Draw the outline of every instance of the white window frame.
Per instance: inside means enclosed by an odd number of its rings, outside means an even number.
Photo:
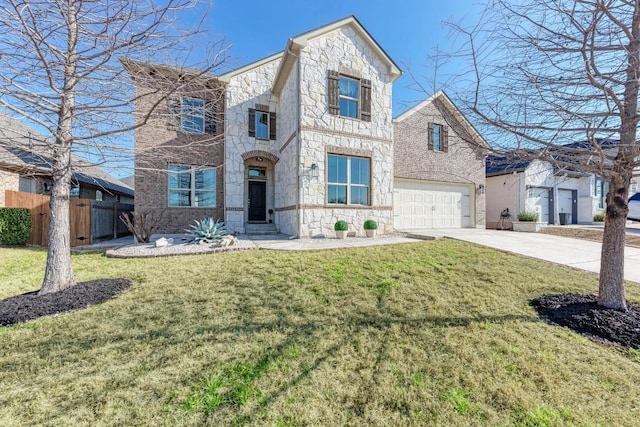
[[[360,117],[360,108],[361,98],[360,100],[361,92],[361,84],[360,80],[356,78],[350,77],[340,74],[338,82],[338,92],[339,112],[339,116],[348,118],[357,119]],[[343,79],[352,81],[357,83],[357,97],[355,98],[342,94],[340,88],[341,87],[340,83]],[[350,101],[355,101],[356,105],[356,113],[355,117],[349,115],[343,114],[340,101],[343,99]]]
[[[326,188],[327,194],[327,204],[333,205],[362,206],[372,206],[370,187],[371,183],[371,172],[372,162],[370,157],[364,157],[332,154],[328,154],[327,161],[327,184]],[[328,166],[329,168],[329,157],[341,157],[347,159],[347,182],[345,183],[329,181]],[[367,159],[369,164],[368,178],[369,184],[355,184],[351,182],[351,175],[352,159]],[[329,186],[337,186],[346,187],[347,191],[346,200],[346,204],[329,202],[328,198]],[[367,204],[355,204],[351,202],[351,187],[366,188],[367,192]]]
[[[188,165],[172,163],[168,165],[168,174],[175,173],[190,173],[190,185],[189,189],[183,188],[174,188],[170,187],[170,178],[167,179],[167,186],[168,190],[167,197],[167,206],[173,208],[217,208],[217,171],[215,167],[207,166]],[[205,170],[214,170],[214,188],[210,189],[200,188],[196,188],[196,172]],[[186,192],[189,191],[190,199],[190,206],[172,205],[170,196],[172,191]],[[197,202],[196,195],[197,192],[201,192],[213,193],[214,197],[214,203],[210,206],[199,206]],[[173,166],[189,168],[188,171],[174,172],[170,169]]]
[[[181,100],[181,115],[180,113],[181,121],[180,128],[183,133],[205,134],[206,124],[205,108],[206,104],[204,100],[196,98],[182,97]],[[188,127],[185,118],[188,117],[196,118],[202,120],[202,127],[197,129],[194,127]],[[195,102],[199,105],[185,105],[185,101]]]

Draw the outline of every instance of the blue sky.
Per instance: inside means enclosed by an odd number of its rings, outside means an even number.
[[[425,76],[434,76],[427,56],[437,47],[441,50],[449,50],[452,42],[448,38],[449,30],[443,25],[443,21],[472,22],[480,7],[476,0],[398,0],[394,2],[386,0],[281,0],[261,1],[215,0],[205,22],[211,37],[226,37],[227,44],[231,46],[229,68],[236,68],[280,51],[284,48],[288,38],[353,14],[405,73],[394,85],[393,112],[395,116],[431,94],[412,89],[414,81],[410,75],[409,70],[424,84],[429,84]],[[438,81],[443,81],[448,69],[440,68]]]

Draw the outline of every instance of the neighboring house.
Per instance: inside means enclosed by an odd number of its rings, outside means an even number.
[[[609,190],[609,184],[605,179],[593,174],[573,170],[569,167],[561,169],[544,160],[534,159],[522,159],[512,156],[500,156],[492,155],[487,158],[486,171],[486,188],[487,228],[494,228],[498,222],[502,211],[508,207],[512,220],[516,220],[518,212],[538,212],[539,221],[550,224],[556,224],[564,222],[572,224],[591,223],[594,215],[606,211],[606,196]],[[638,191],[638,181],[635,177],[630,186],[630,195]],[[615,141],[604,140],[599,143],[604,147],[615,146]],[[576,148],[582,143],[575,143]]]
[[[5,206],[5,190],[47,195],[50,193],[52,181],[51,176],[50,159],[44,137],[18,120],[4,114],[0,114],[0,206]],[[73,155],[73,167],[72,182],[70,192],[71,197],[82,198],[109,202],[134,203],[134,192],[132,188],[121,182],[104,171]]]
[[[488,145],[444,92],[439,92],[394,119],[394,224],[396,229],[433,228],[485,227],[485,159]]]
[[[483,141],[444,94],[438,94],[394,122],[392,116],[392,85],[402,71],[354,17],[349,17],[289,39],[284,51],[219,76],[129,60],[122,61],[134,80],[137,95],[136,115],[140,121],[162,97],[157,93],[164,90],[169,99],[136,132],[136,210],[163,213],[164,225],[157,231],[163,233],[181,232],[197,219],[209,216],[224,220],[230,231],[243,233],[256,225],[298,237],[332,236],[336,220],[346,220],[357,234],[363,234],[363,224],[368,218],[379,222],[379,232],[392,232],[394,225],[394,126],[401,136],[399,155],[404,159],[396,177],[403,178],[396,193],[402,194],[407,184],[416,183],[425,194],[435,196],[440,219],[418,222],[416,207],[404,218],[405,208],[396,212],[400,226],[473,226],[485,224],[482,193],[484,180],[482,152],[469,140],[484,147]],[[413,154],[413,148],[428,152],[431,123],[439,125],[442,152]],[[424,215],[432,218],[431,202],[425,202]],[[411,147],[411,135],[418,138],[423,147]],[[179,85],[188,75],[194,76],[184,88]],[[413,166],[417,159],[423,162],[417,171]]]

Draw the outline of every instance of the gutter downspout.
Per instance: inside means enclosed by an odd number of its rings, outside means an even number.
[[[298,100],[296,104],[297,125],[296,134],[297,143],[296,148],[297,165],[296,172],[297,198],[296,203],[297,231],[297,237],[300,238],[301,226],[302,219],[301,218],[301,214],[300,203],[302,199],[302,187],[300,182],[301,178],[300,169],[301,161],[300,157],[301,133],[300,135],[301,127],[301,78],[300,71],[301,73],[300,59],[299,55],[295,54],[289,49],[287,52],[296,57],[296,87]]]

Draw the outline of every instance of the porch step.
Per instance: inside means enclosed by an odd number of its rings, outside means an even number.
[[[245,224],[245,233],[249,235],[277,235],[278,233],[277,229],[275,224]]]

